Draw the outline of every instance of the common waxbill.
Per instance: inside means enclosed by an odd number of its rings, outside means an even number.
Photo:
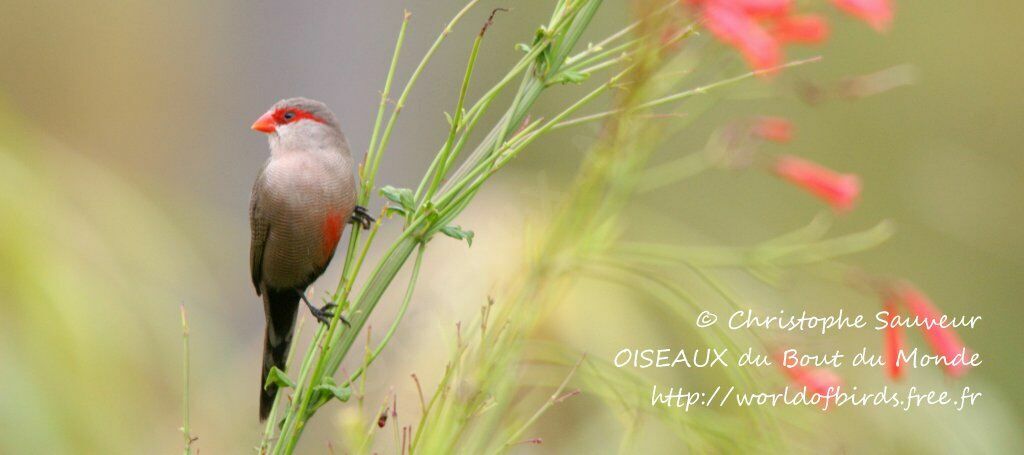
[[[260,421],[266,420],[278,389],[275,385],[262,388],[272,367],[284,370],[299,301],[304,301],[318,321],[327,322],[329,308],[315,308],[305,297],[306,288],[322,274],[332,259],[346,223],[355,222],[366,227],[372,219],[356,204],[357,184],[353,159],[335,116],[323,103],[305,98],[292,98],[277,102],[251,126],[253,130],[265,133],[269,136],[270,156],[257,176],[252,190],[250,208],[251,240],[250,266],[255,292],[263,298],[266,319],[265,340],[261,378]]]

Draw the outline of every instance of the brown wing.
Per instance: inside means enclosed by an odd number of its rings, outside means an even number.
[[[250,265],[253,284],[256,290],[257,295],[261,294],[260,287],[264,249],[269,234],[270,226],[269,220],[265,214],[261,201],[263,177],[262,170],[254,184],[251,196],[250,207],[251,246],[250,251]]]

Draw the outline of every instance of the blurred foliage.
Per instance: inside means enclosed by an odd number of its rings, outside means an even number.
[[[0,320],[0,362],[8,366],[0,399],[0,419],[8,437],[0,438],[0,448],[9,453],[46,452],[128,452],[138,448],[139,441],[109,436],[110,428],[164,440],[152,425],[175,425],[175,413],[145,412],[150,418],[138,420],[137,409],[169,409],[178,390],[175,365],[167,361],[180,356],[177,346],[168,343],[176,334],[164,319],[171,316],[175,304],[213,286],[194,271],[198,261],[187,240],[171,226],[163,210],[109,171],[51,140],[9,113],[8,106],[0,106],[0,271],[0,299],[4,315]],[[180,280],[187,277],[191,290],[182,294]]]

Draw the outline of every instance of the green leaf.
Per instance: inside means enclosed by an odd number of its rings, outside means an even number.
[[[450,225],[441,229],[440,232],[452,238],[459,240],[466,240],[469,246],[471,247],[474,236],[474,232],[469,230],[463,230],[460,226]]]
[[[325,396],[335,398],[342,402],[346,402],[352,397],[352,391],[350,387],[344,387],[337,385],[331,377],[325,377],[323,382],[313,388],[314,392]]]
[[[456,119],[452,115],[447,112],[443,112],[447,122],[450,126],[457,130],[461,129],[464,123],[465,118],[467,113],[466,109],[461,109],[461,114],[458,118],[460,119],[458,123],[456,123]]]
[[[564,70],[554,77],[551,82],[553,83],[572,84],[580,84],[590,77],[589,73],[584,73],[573,70]]]
[[[407,212],[412,212],[415,205],[414,198],[412,190],[405,188],[396,188],[389,185],[384,187],[380,191],[381,195],[396,204]]]
[[[385,217],[389,217],[395,214],[397,214],[404,217],[407,216],[407,211],[400,207],[390,206],[390,205],[385,208]]]
[[[272,385],[276,385],[281,388],[286,387],[295,388],[296,386],[295,382],[290,379],[284,372],[276,367],[272,367],[264,385],[264,390],[266,390]]]
[[[519,43],[514,46],[515,50],[520,51],[525,53],[529,53],[531,49],[531,46],[527,44],[523,43]]]

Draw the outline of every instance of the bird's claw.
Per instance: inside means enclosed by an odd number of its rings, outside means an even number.
[[[357,205],[355,208],[353,213],[350,218],[350,222],[358,225],[365,230],[369,230],[372,225],[376,220],[369,214],[366,208]]]
[[[334,317],[334,313],[332,310],[338,306],[332,303],[320,308],[310,307],[311,313],[319,322],[329,326],[332,318]],[[339,320],[347,327],[351,327],[350,322],[343,316],[339,315]]]
[[[329,326],[334,316],[333,310],[337,308],[337,305],[333,303],[328,303],[319,308],[311,304],[304,294],[301,294],[303,302],[306,304],[310,312],[319,322]],[[338,316],[340,321],[347,327],[351,327],[350,322],[340,314]]]

